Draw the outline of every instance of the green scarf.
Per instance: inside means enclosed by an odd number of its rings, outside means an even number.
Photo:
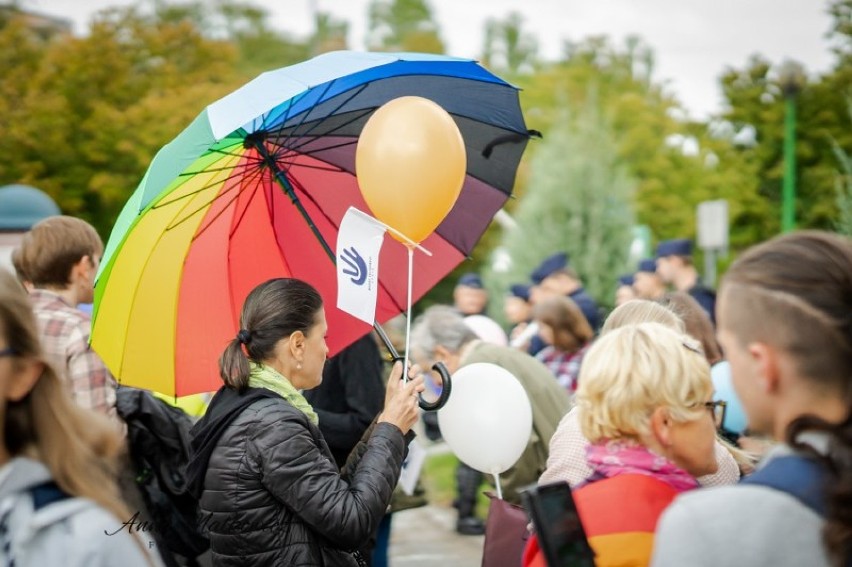
[[[278,394],[296,408],[303,412],[313,424],[318,425],[318,416],[312,407],[298,390],[292,385],[288,379],[274,369],[269,366],[250,361],[250,366],[251,370],[249,380],[249,387],[256,388],[265,388]]]

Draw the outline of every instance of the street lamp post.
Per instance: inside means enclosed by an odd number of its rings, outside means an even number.
[[[796,98],[806,81],[804,69],[799,63],[788,59],[780,66],[778,78],[785,100],[784,156],[784,172],[782,192],[782,213],[781,226],[783,232],[789,232],[795,228],[796,174],[796,159],[795,155],[796,139]]]

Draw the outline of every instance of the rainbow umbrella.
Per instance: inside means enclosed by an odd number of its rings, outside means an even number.
[[[335,307],[337,288],[332,246],[342,217],[351,205],[368,212],[355,180],[355,149],[361,129],[377,107],[399,96],[414,95],[434,100],[452,115],[465,139],[468,171],[461,195],[446,219],[423,244],[433,255],[416,254],[413,300],[420,298],[467,256],[511,192],[519,161],[529,138],[519,105],[517,89],[470,60],[436,55],[335,52],[264,74],[206,108],[183,132],[160,150],[118,218],[108,242],[97,279],[91,344],[122,384],[180,396],[219,388],[217,357],[238,331],[239,313],[245,297],[258,284],[274,277],[296,277],[313,284],[323,296],[329,325],[328,343],[332,356],[372,328]],[[402,245],[385,245],[380,260],[377,322],[384,322],[405,310],[407,253]]]

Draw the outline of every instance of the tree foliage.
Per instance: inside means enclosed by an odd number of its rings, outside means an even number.
[[[132,10],[115,10],[101,15],[84,38],[64,37],[41,43],[29,42],[19,58],[2,60],[1,74],[16,79],[4,81],[4,89],[14,90],[14,97],[4,97],[0,110],[6,134],[0,140],[0,179],[28,183],[41,188],[51,195],[65,213],[82,216],[106,234],[114,218],[140,179],[155,151],[183,128],[203,107],[204,103],[224,94],[233,84],[231,66],[233,51],[229,46],[203,38],[190,24],[153,21]],[[22,23],[11,22],[0,30],[0,44],[20,41]]]
[[[105,235],[157,150],[183,129],[203,107],[263,71],[297,62],[322,52],[345,47],[348,24],[323,11],[314,13],[314,29],[297,36],[274,30],[264,9],[245,0],[145,0],[136,8],[101,12],[84,37],[36,30],[17,17],[19,1],[0,14],[0,178],[0,184],[21,182],[41,187],[55,198],[64,212],[91,220]],[[614,164],[635,182],[634,202],[636,221],[650,226],[655,239],[695,236],[695,208],[702,200],[726,198],[730,205],[732,247],[737,250],[774,235],[780,228],[780,193],[783,171],[783,99],[774,62],[758,55],[726,71],[719,81],[727,104],[724,112],[707,120],[691,120],[665,84],[655,80],[653,51],[637,37],[618,45],[603,36],[565,42],[563,55],[557,61],[543,61],[518,12],[487,21],[483,63],[523,89],[521,97],[528,126],[546,134],[544,143],[531,143],[520,168],[510,212],[518,213],[542,176],[536,154],[556,151],[550,137],[569,145],[582,117],[602,121],[613,145]],[[852,135],[846,110],[852,79],[852,0],[828,0],[828,10],[833,22],[829,37],[836,60],[832,70],[811,75],[798,97],[797,218],[800,227],[833,228],[849,213],[838,187],[848,189],[848,156],[852,155]],[[369,6],[369,48],[443,53],[445,48],[429,0],[372,0]],[[493,225],[462,271],[485,265],[502,236],[502,229]],[[582,149],[571,145],[561,151],[566,160]],[[451,283],[436,293],[448,298]]]
[[[445,47],[439,33],[438,26],[433,16],[431,7],[426,0],[373,0],[369,6],[368,29],[368,45],[372,51],[409,51],[431,53],[444,53]]]
[[[538,55],[538,42],[533,35],[523,30],[523,18],[518,12],[512,12],[503,20],[491,18],[487,20],[485,28],[485,36],[483,50],[483,64],[487,67],[496,71],[514,75],[524,73],[528,74],[534,71]]]
[[[500,277],[499,287],[505,288],[510,283],[527,280],[530,272],[545,256],[557,251],[568,251],[573,267],[578,271],[590,293],[605,304],[611,303],[617,276],[625,271],[634,219],[633,202],[636,186],[620,156],[612,127],[591,98],[585,105],[573,112],[564,112],[562,119],[551,127],[531,161],[529,186],[515,213],[516,228],[505,231],[501,245],[512,260],[511,269]]]
[[[656,239],[695,236],[695,207],[705,199],[732,198],[749,203],[753,201],[748,170],[742,168],[742,160],[729,150],[730,142],[710,135],[705,125],[687,120],[685,111],[674,97],[653,80],[654,58],[650,49],[639,38],[630,38],[621,46],[613,45],[607,38],[598,37],[579,42],[566,42],[564,59],[554,64],[542,65],[533,76],[519,78],[517,83],[525,89],[523,100],[528,121],[547,135],[548,129],[566,109],[575,112],[589,104],[607,118],[617,140],[618,158],[637,182],[636,199],[637,222],[650,226]],[[754,206],[749,205],[742,210],[732,205],[735,214],[746,217]]]

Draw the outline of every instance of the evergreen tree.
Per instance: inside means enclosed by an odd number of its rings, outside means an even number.
[[[845,152],[841,146],[834,140],[832,140],[833,146],[839,165],[839,171],[837,176],[835,185],[836,191],[836,199],[839,216],[836,225],[838,232],[852,236],[852,156]],[[848,102],[849,119],[852,123],[852,97]]]
[[[483,50],[483,64],[491,69],[512,74],[525,73],[529,74],[534,71],[538,52],[538,43],[535,37],[523,30],[523,17],[517,12],[512,12],[503,20],[491,18],[485,23],[485,36]]]
[[[369,7],[368,44],[370,49],[376,51],[409,51],[433,53],[444,53],[445,47],[440,37],[439,27],[433,16],[432,9],[426,0],[372,0]]]
[[[592,100],[571,116],[564,117],[547,132],[530,163],[529,186],[515,213],[516,227],[505,232],[500,247],[507,252],[512,262],[510,270],[491,283],[503,291],[511,282],[526,281],[529,273],[545,256],[557,251],[569,252],[571,265],[578,272],[590,294],[604,305],[612,305],[617,276],[626,270],[634,216],[633,203],[636,184],[620,161],[611,126]]]

